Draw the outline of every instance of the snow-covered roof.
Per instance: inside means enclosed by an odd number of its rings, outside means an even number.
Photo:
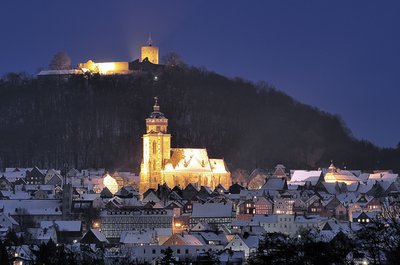
[[[23,191],[14,191],[16,192],[10,191],[0,191],[3,196],[8,198],[12,200],[18,200],[31,199],[31,194],[27,192]]]
[[[203,203],[205,204],[197,203],[193,203],[192,213],[191,217],[232,217],[232,205],[231,201],[226,203]]]
[[[0,172],[0,176],[4,176],[9,182],[14,182],[18,179],[23,178],[25,178],[26,174],[26,171],[12,171],[6,172],[8,171],[1,173]]]
[[[355,202],[357,198],[357,193],[351,192],[347,192],[349,193],[338,194],[336,198],[346,206],[350,204]]]
[[[91,231],[96,238],[101,242],[108,242],[108,240],[106,238],[103,233],[102,234],[99,230],[93,229],[89,229],[91,230],[87,231],[85,235],[84,234],[83,239],[89,231]]]
[[[397,180],[398,178],[398,174],[396,174],[388,172],[382,172],[378,173],[370,174],[368,180],[379,180],[392,181],[392,182]]]
[[[149,244],[153,243],[154,239],[154,237],[153,233],[149,232],[135,231],[123,231],[121,234],[120,239],[120,243],[123,244]]]
[[[271,178],[266,181],[266,183],[260,188],[263,190],[284,190],[285,188],[286,183],[286,179],[282,178]]]
[[[61,200],[0,200],[0,208],[4,208],[4,212],[13,215],[18,214],[19,209],[23,209],[27,213],[31,215],[61,215]]]
[[[339,232],[344,232],[342,233],[348,234],[352,232],[352,230],[348,221],[339,221],[334,218],[332,218],[325,222],[325,223],[322,227],[319,233],[322,240],[326,242],[328,242],[334,238]]]
[[[312,185],[316,185],[321,176],[322,172],[321,170],[308,171],[306,170],[294,170],[291,178],[288,184],[295,185],[305,185],[306,182],[311,182]]]
[[[37,75],[39,76],[54,75],[76,75],[83,74],[83,72],[82,70],[74,69],[69,69],[67,70],[44,70],[40,71]]]
[[[13,168],[7,168],[6,167],[5,172],[23,172],[30,171],[34,168],[15,168],[11,167]]]
[[[300,223],[317,223],[323,221],[323,220],[327,220],[329,218],[318,216],[320,215],[310,215],[306,216],[296,216],[294,220],[295,222]]]
[[[321,183],[329,194],[339,194],[340,192],[341,191],[337,190],[338,185],[335,181],[334,183],[328,182],[321,182]]]
[[[54,238],[56,236],[56,232],[55,228],[51,227],[49,228],[45,228],[39,227],[41,228],[28,228],[28,232],[32,235],[34,239],[39,240],[47,241]]]
[[[171,149],[171,153],[172,152],[170,160],[165,164],[164,168],[164,172],[185,172],[183,171],[192,172],[204,172],[223,173],[227,173],[226,165],[223,159],[209,159],[208,154],[206,149],[184,148],[175,148]]]
[[[360,215],[364,214],[370,218],[370,219],[374,219],[377,215],[379,213],[374,211],[372,212],[368,212],[354,211],[356,212],[352,212],[352,219],[356,219],[360,217]]]
[[[258,248],[259,243],[260,239],[259,236],[251,235],[247,237],[244,241],[246,245],[250,248]]]
[[[168,236],[172,235],[172,228],[154,228],[154,229],[156,232],[158,236]]]
[[[209,241],[222,241],[221,237],[215,233],[213,232],[201,232],[200,235],[202,236],[204,240]]]
[[[258,225],[264,223],[276,223],[278,220],[278,215],[274,214],[270,215],[267,215],[269,216],[263,215],[254,215],[250,223],[250,225]]]
[[[55,185],[46,185],[30,184],[26,184],[28,185],[24,185],[25,190],[30,191],[42,190],[47,191],[53,191],[55,187]]]
[[[82,224],[81,221],[41,221],[40,223],[40,227],[43,228],[48,228],[53,227],[58,229],[58,231],[69,232],[77,232],[81,231]]]
[[[228,171],[224,160],[222,159],[210,159],[210,165],[213,173],[221,174],[223,173],[227,173]]]
[[[360,184],[357,191],[360,193],[366,193],[371,190],[373,186],[375,183],[375,181],[368,181],[367,184],[360,183]]]
[[[2,221],[2,222],[0,221],[0,225],[3,222],[3,225],[7,219],[8,221],[11,225],[19,225],[17,221],[11,216],[7,214],[3,213],[0,213],[0,217]]]
[[[181,240],[182,240],[184,245],[199,245],[197,246],[203,245],[203,243],[199,238],[194,235],[185,233],[181,233],[183,234],[175,234],[170,237],[175,238],[177,238]],[[164,243],[167,244],[168,241]]]

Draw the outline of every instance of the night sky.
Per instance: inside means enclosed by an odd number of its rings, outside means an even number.
[[[75,1],[0,1],[0,75],[13,71],[23,71],[34,74],[41,68],[46,68],[53,55],[58,51],[66,51],[72,59],[74,65],[91,59],[95,61],[124,61],[138,59],[140,45],[145,44],[150,33],[155,45],[159,46],[161,55],[173,51],[179,53],[188,64],[207,68],[230,77],[238,76],[253,81],[266,81],[302,102],[341,116],[356,137],[369,140],[378,145],[395,147],[400,139],[400,1],[266,1]]]

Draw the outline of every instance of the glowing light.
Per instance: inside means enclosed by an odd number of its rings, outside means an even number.
[[[178,228],[182,226],[182,224],[180,223],[175,223],[175,227],[179,227]]]
[[[103,182],[104,186],[108,188],[112,194],[115,194],[118,190],[118,185],[117,181],[108,174],[106,174],[103,180]]]
[[[100,74],[101,73],[105,74],[109,72],[114,72],[115,70],[115,63],[111,62],[106,62],[104,63],[98,63],[96,64],[98,68]]]
[[[99,228],[100,224],[97,222],[96,221],[93,225],[93,228]]]

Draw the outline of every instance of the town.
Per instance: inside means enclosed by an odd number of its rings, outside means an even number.
[[[75,169],[66,165],[60,169],[23,168],[19,167],[6,168],[0,175],[0,238],[9,255],[11,261],[16,265],[31,264],[44,259],[45,250],[63,248],[63,254],[72,256],[80,264],[101,260],[105,264],[185,264],[193,263],[200,264],[242,264],[255,259],[267,235],[282,236],[281,240],[299,241],[312,235],[315,242],[333,242],[343,235],[357,241],[358,233],[370,224],[379,222],[388,229],[398,221],[398,204],[400,200],[399,175],[389,170],[377,170],[369,173],[359,170],[339,169],[332,160],[329,167],[310,170],[288,169],[281,163],[273,169],[256,168],[243,181],[233,179],[224,159],[210,159],[206,149],[186,148],[172,148],[167,119],[156,97],[153,109],[146,121],[146,132],[143,136],[143,153],[140,174],[121,171],[107,171],[103,169]],[[389,259],[377,248],[377,254],[360,242],[360,246],[343,253],[344,260],[356,264],[367,264],[371,258],[381,260]]]

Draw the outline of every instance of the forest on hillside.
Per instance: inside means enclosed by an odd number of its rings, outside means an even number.
[[[42,168],[61,168],[65,163],[74,168],[103,167],[109,170],[131,170],[138,173],[142,153],[141,137],[145,130],[145,119],[152,110],[153,96],[158,96],[162,111],[168,118],[173,147],[207,147],[210,157],[225,158],[231,170],[239,169],[272,168],[280,162],[291,169],[300,168],[309,169],[327,166],[332,159],[338,167],[369,170],[378,169],[400,169],[400,149],[379,148],[367,141],[355,139],[339,117],[301,103],[265,83],[255,84],[238,78],[230,79],[202,68],[188,67],[166,67],[156,73],[149,72],[138,75],[106,76],[95,75],[73,76],[66,80],[58,78],[38,78],[10,72],[0,80],[0,167],[26,167],[36,165]]]

